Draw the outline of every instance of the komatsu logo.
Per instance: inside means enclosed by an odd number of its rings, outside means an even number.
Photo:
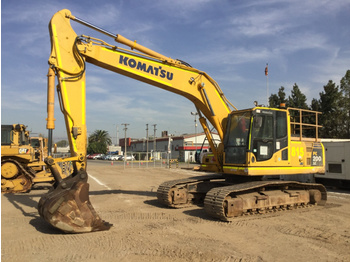
[[[155,67],[139,61],[137,61],[134,59],[120,55],[119,64],[121,64],[129,67],[135,69],[157,76],[162,77],[160,78],[165,78],[171,81],[172,79],[173,81],[173,73],[169,72],[168,72],[160,67],[162,66],[156,67]]]

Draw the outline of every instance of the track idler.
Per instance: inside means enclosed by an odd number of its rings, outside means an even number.
[[[2,161],[1,166],[1,193],[18,193],[29,192],[32,187],[33,181],[32,181],[35,175],[28,170],[27,172],[20,162],[10,159]]]
[[[109,230],[113,225],[103,220],[102,220],[96,212],[89,199],[89,185],[87,182],[87,173],[84,171],[79,171],[74,177],[70,176],[62,180],[51,190],[40,199],[38,207],[39,213],[49,224],[67,233],[82,233]]]

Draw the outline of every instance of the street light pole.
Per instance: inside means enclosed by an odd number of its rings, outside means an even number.
[[[146,124],[146,164],[148,168],[148,159],[149,161],[148,156],[148,141],[149,143],[148,136],[148,124]]]
[[[154,132],[153,145],[153,161],[155,165],[155,160],[156,146],[156,129],[157,131],[156,126],[156,124],[153,124],[154,128]]]
[[[198,112],[190,112],[192,113],[190,114],[195,116],[195,121],[194,119],[195,125],[195,155],[197,152],[197,122],[196,118],[198,114]]]
[[[125,167],[126,160],[127,156],[126,154],[127,152],[127,141],[126,137],[127,139],[126,133],[127,135],[127,128],[128,130],[127,126],[130,124],[123,123],[125,124],[121,124],[124,125],[125,137],[125,141],[124,145],[125,143],[124,158],[124,169]]]
[[[169,134],[168,139],[168,144],[167,159],[167,167],[170,168],[170,164],[171,150],[171,144],[173,140],[171,137],[171,134]]]
[[[115,145],[118,146],[119,145],[118,136],[119,133],[118,126],[116,123],[116,141]]]
[[[190,114],[195,116],[195,121],[194,119],[195,125],[195,148],[197,151],[197,122],[196,117],[198,114],[198,112],[190,112],[192,113]]]

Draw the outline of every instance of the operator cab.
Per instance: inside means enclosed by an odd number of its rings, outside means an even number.
[[[10,144],[19,145],[29,145],[29,132],[27,131],[26,130],[24,125],[16,124],[14,125],[2,125],[1,128],[1,145],[12,145]]]
[[[265,108],[255,108],[253,109],[233,112],[228,118],[227,128],[224,139],[225,164],[247,164],[248,161],[254,162],[265,161],[271,158],[275,152],[282,150],[282,159],[287,160],[288,156],[287,152],[288,142],[287,115],[287,111]],[[248,160],[247,155],[248,151],[253,153],[252,158]]]

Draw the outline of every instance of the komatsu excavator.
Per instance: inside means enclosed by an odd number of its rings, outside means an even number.
[[[87,140],[85,92],[87,91],[85,77],[85,63],[89,63],[183,96],[193,102],[200,117],[200,122],[210,144],[211,152],[202,159],[202,170],[211,172],[207,175],[166,182],[160,185],[157,191],[157,199],[168,207],[181,207],[204,202],[204,208],[209,215],[224,221],[229,221],[240,215],[269,212],[311,205],[325,205],[327,198],[327,193],[323,185],[317,184],[278,180],[280,175],[317,174],[325,172],[324,148],[318,137],[318,112],[291,108],[272,108],[256,105],[253,109],[237,110],[226,98],[217,83],[206,73],[192,67],[183,61],[170,58],[149,49],[118,34],[113,34],[72,15],[69,10],[61,10],[52,17],[49,26],[51,41],[51,54],[49,59],[47,116],[47,125],[50,150],[52,142],[52,134],[54,127],[54,106],[55,76],[58,82],[57,88],[59,104],[65,119],[66,129],[69,141],[71,157],[63,159],[52,158],[50,152],[46,162],[56,180],[55,187],[40,199],[38,208],[41,216],[53,226],[67,233],[77,233],[108,230],[112,225],[101,219],[94,209],[89,199],[89,191],[86,154]],[[77,35],[71,26],[70,21],[75,21],[110,37],[128,48],[112,45],[91,36]],[[63,178],[57,166],[60,161],[72,161],[74,170],[71,176]],[[222,141],[216,145],[209,127],[210,122]],[[274,176],[278,179],[273,180],[267,179]]]

